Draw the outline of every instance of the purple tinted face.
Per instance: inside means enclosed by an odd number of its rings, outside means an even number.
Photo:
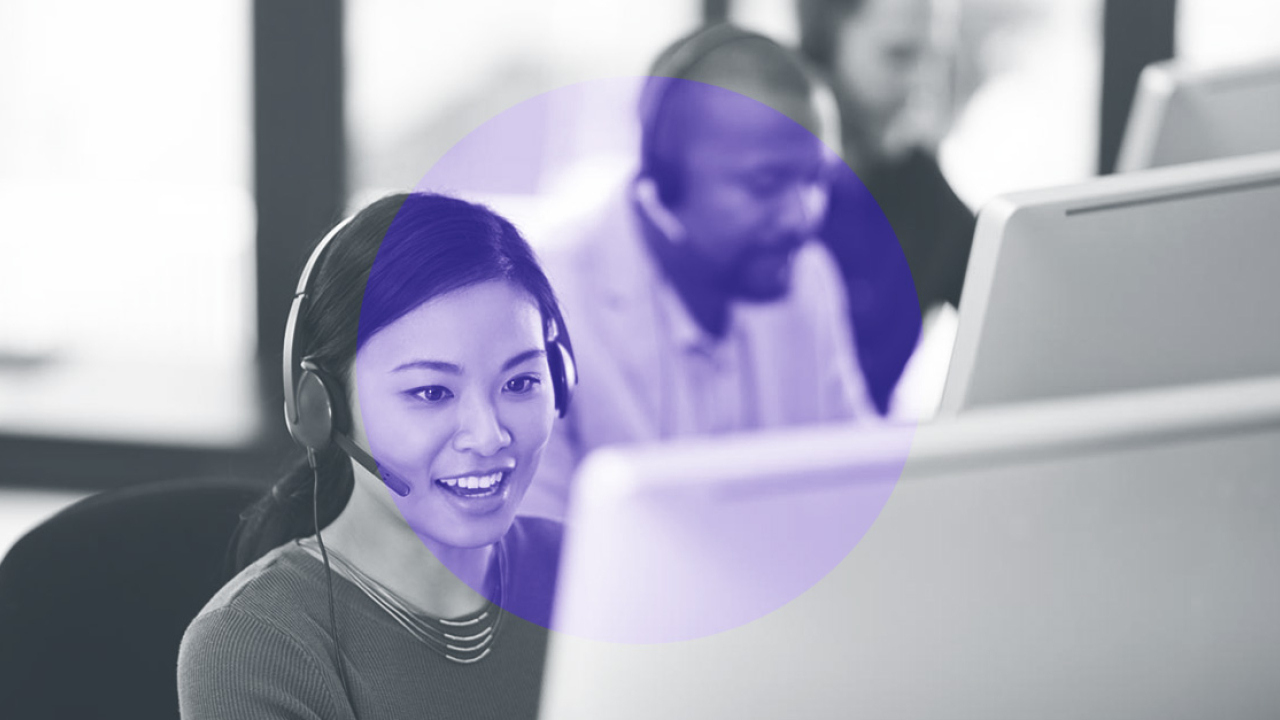
[[[685,135],[675,143],[686,148],[679,161],[683,192],[673,211],[687,230],[689,240],[719,273],[719,280],[730,294],[747,300],[766,301],[784,296],[790,288],[793,254],[812,235],[820,221],[829,164],[825,147],[812,133],[779,111],[742,95],[699,83],[686,83],[678,96],[689,119],[677,130]]]
[[[430,300],[373,335],[358,352],[356,366],[358,407],[355,440],[369,447],[380,466],[408,482],[413,491],[406,497],[393,497],[398,509],[420,538],[439,547],[474,548],[496,543],[510,527],[548,439],[554,415],[552,386],[542,336],[542,321],[538,308],[526,294],[506,282],[492,281],[469,287]]]

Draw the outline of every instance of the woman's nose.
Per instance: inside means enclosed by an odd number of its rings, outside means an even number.
[[[512,440],[511,436],[504,426],[493,403],[488,399],[475,398],[459,403],[458,427],[453,440],[454,449],[460,452],[469,452],[484,456],[493,455],[510,444]]]

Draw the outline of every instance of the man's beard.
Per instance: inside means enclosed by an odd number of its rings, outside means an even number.
[[[724,274],[722,284],[728,296],[748,302],[759,303],[773,302],[784,298],[790,292],[794,267],[795,254],[803,243],[803,238],[795,237],[771,246],[766,249],[752,248],[740,253],[733,263]]]

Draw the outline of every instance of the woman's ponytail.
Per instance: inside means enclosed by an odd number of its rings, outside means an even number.
[[[300,460],[257,501],[241,514],[241,520],[232,542],[228,573],[232,576],[281,545],[314,534],[316,530],[313,508],[317,486],[320,494],[316,508],[320,530],[327,527],[345,507],[352,493],[354,479],[349,459],[333,444],[318,454],[315,473],[305,459]]]

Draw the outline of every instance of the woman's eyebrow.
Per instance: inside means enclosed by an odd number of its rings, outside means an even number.
[[[393,372],[399,372],[412,369],[430,369],[453,374],[461,374],[462,370],[461,366],[451,363],[434,360],[420,359],[407,362],[400,365],[393,369]]]
[[[463,370],[459,365],[443,361],[424,359],[419,359],[403,363],[394,368],[392,372],[399,372],[414,369],[429,369],[454,374],[462,374]],[[545,350],[538,348],[524,351],[507,360],[502,367],[503,372],[534,358],[545,356]]]
[[[528,350],[518,354],[506,361],[502,367],[503,372],[509,370],[531,359],[546,356],[545,349],[538,348]]]

